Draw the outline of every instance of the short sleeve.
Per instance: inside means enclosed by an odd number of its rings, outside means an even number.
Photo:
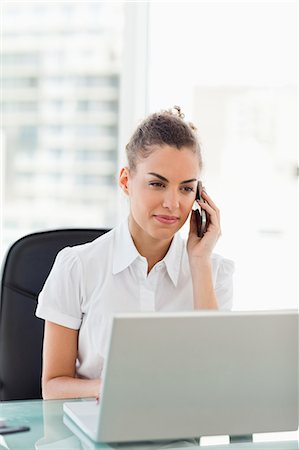
[[[74,329],[79,329],[81,324],[82,316],[81,307],[83,295],[82,270],[81,262],[75,251],[71,247],[66,247],[58,253],[51,271],[38,298],[38,303],[36,311],[36,316],[43,319]]]
[[[230,260],[225,258],[220,258],[219,265],[216,276],[215,289],[216,296],[220,311],[221,310],[231,310],[233,305],[233,275],[235,268],[234,262]]]

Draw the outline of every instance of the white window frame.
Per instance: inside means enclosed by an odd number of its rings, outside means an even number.
[[[148,60],[149,6],[149,2],[129,2],[125,4],[125,16],[123,50],[120,86],[119,109],[119,129],[118,152],[118,170],[117,177],[121,168],[126,164],[125,147],[130,137],[136,126],[148,113]],[[123,200],[123,193],[118,188],[118,203],[117,207],[118,215],[117,223],[124,218],[127,211],[127,204]]]

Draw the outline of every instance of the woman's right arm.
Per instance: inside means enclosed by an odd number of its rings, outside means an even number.
[[[76,361],[78,349],[78,330],[71,329],[46,320],[45,325],[43,352],[42,392],[43,399],[57,399],[87,397],[99,397],[101,379],[88,380],[76,378]]]

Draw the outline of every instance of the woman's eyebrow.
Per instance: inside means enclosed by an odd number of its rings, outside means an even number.
[[[151,175],[156,177],[162,180],[163,181],[168,183],[169,181],[168,179],[161,175],[153,172],[148,172],[148,175]],[[180,183],[181,184],[191,183],[192,182],[197,181],[196,177],[191,179],[185,180]]]

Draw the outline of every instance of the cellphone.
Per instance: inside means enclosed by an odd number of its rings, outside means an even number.
[[[200,208],[197,202],[195,202],[195,210],[197,229],[197,233],[198,237],[202,238],[205,233],[206,232],[210,222],[209,214],[204,210]],[[196,192],[196,196],[195,200],[197,200],[204,201],[201,195],[202,187],[202,182],[198,181]]]

